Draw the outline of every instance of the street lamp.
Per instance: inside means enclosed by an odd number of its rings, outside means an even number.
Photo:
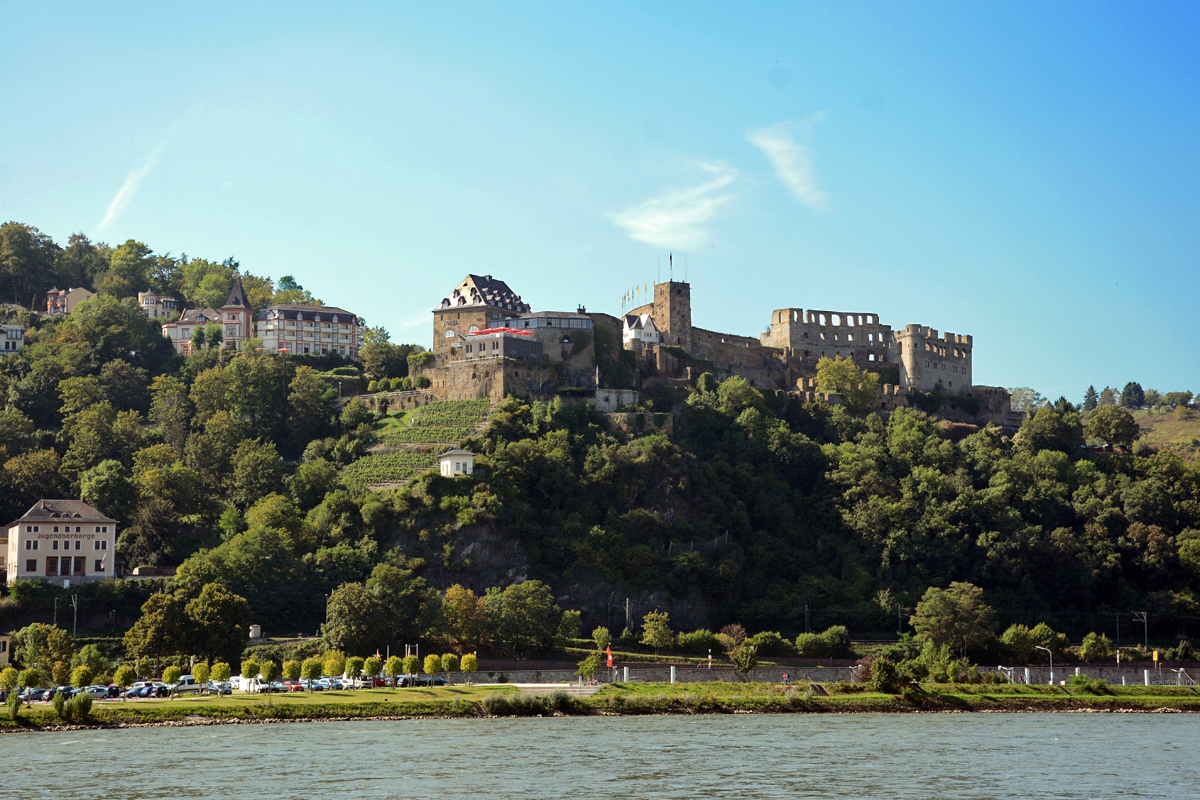
[[[1043,650],[1049,653],[1050,659],[1050,685],[1054,684],[1053,658],[1053,654],[1051,649],[1047,647],[1035,645],[1035,648]]]

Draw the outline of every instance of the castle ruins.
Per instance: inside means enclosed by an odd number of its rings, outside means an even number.
[[[672,280],[653,285],[653,300],[619,317],[580,308],[573,312],[535,311],[503,281],[488,275],[468,275],[434,310],[434,362],[424,371],[440,399],[500,398],[509,393],[531,398],[564,391],[627,390],[689,383],[705,371],[722,380],[735,374],[761,390],[782,390],[837,403],[837,396],[818,395],[814,382],[820,358],[846,358],[881,375],[880,411],[906,405],[913,391],[964,401],[950,404],[964,409],[961,421],[994,421],[1004,425],[1016,424],[1007,390],[973,384],[973,337],[914,324],[895,331],[874,313],[787,308],[772,310],[769,329],[755,338],[712,331],[692,325],[690,283]],[[606,374],[598,365],[626,364],[620,375]]]

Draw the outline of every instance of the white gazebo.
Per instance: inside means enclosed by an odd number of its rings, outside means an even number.
[[[459,449],[453,449],[439,456],[440,474],[447,477],[456,477],[462,475],[469,475],[473,473],[475,453]]]

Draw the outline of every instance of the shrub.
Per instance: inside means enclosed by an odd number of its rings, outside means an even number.
[[[371,380],[368,384],[367,391],[368,393],[372,394],[376,393],[379,389],[379,381],[375,380]]]
[[[72,698],[67,703],[67,719],[77,722],[84,722],[89,718],[93,702],[93,698],[88,693],[79,693]]]
[[[557,689],[542,697],[543,702],[542,705],[547,712],[567,712],[573,709],[574,705],[574,700],[564,689]]]
[[[62,692],[57,692],[53,695],[52,702],[52,706],[56,716],[61,720],[66,721],[67,719],[65,707],[66,703],[66,699]]]
[[[800,656],[818,658],[843,658],[852,655],[849,633],[845,626],[832,626],[820,634],[800,634],[796,641],[796,651]]]
[[[19,719],[20,699],[19,692],[10,689],[6,702],[8,709],[9,716],[12,721],[16,721]]]
[[[870,684],[875,691],[885,693],[894,694],[900,691],[902,682],[896,666],[891,660],[884,657],[878,657],[870,664]]]
[[[415,387],[418,389],[425,389],[431,386],[431,379],[425,375],[419,375],[415,381]]]
[[[496,716],[501,716],[506,715],[509,709],[508,697],[500,693],[493,693],[486,696],[481,702],[482,707],[489,715]]]
[[[1106,635],[1092,632],[1085,636],[1079,649],[1080,658],[1086,662],[1108,661],[1113,659],[1113,654],[1110,641]]]
[[[608,628],[604,627],[597,627],[592,633],[592,639],[596,646],[597,651],[604,651],[611,641],[611,636]],[[682,642],[682,634],[680,639]]]
[[[788,656],[795,655],[796,651],[795,645],[790,641],[784,638],[777,632],[764,631],[757,634],[746,641],[751,644],[757,646],[759,655],[764,656]]]
[[[719,639],[712,631],[705,629],[700,629],[689,633],[680,633],[677,639],[676,649],[682,652],[699,655],[707,655],[712,649],[720,652],[721,646]]]

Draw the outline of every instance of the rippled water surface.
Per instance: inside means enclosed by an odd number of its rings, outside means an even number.
[[[409,800],[456,798],[1023,798],[1200,797],[1200,715],[989,714],[985,715],[760,715],[314,723],[141,729],[79,733],[16,734],[0,737],[4,796],[64,798],[402,798]]]

